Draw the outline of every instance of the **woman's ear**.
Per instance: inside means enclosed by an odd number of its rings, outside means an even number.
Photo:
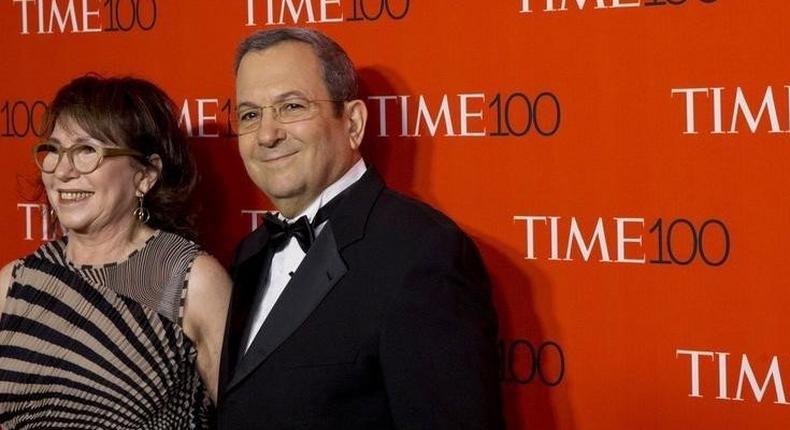
[[[140,173],[136,186],[138,197],[140,197],[148,193],[158,180],[161,174],[162,168],[162,162],[161,157],[157,154],[148,155],[148,164],[144,166]]]

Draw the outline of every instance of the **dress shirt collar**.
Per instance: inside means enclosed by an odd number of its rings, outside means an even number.
[[[299,219],[301,216],[306,215],[311,224],[319,209],[347,188],[359,180],[363,176],[367,169],[364,161],[361,157],[347,172],[336,181],[330,185],[303,211],[291,219],[283,217],[281,213],[277,216],[288,222]]]

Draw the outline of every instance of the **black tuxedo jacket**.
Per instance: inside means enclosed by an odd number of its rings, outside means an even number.
[[[254,289],[268,269],[267,232],[261,227],[241,242],[231,271],[234,287],[221,362],[218,428],[225,430],[262,429],[498,429],[503,427],[496,348],[497,319],[490,300],[487,276],[474,243],[448,218],[424,204],[388,190],[371,167],[362,178],[348,190],[271,311],[246,354],[241,346]]]

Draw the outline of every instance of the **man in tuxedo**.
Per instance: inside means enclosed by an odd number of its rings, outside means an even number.
[[[366,104],[357,98],[357,79],[352,63],[339,45],[318,31],[286,28],[254,33],[241,43],[236,60],[237,131],[240,153],[250,178],[269,198],[279,213],[267,215],[263,225],[240,243],[231,271],[234,287],[221,362],[218,420],[220,429],[496,429],[503,428],[496,347],[497,321],[491,302],[487,275],[475,245],[450,219],[426,205],[388,189],[371,165],[366,165],[359,152],[367,117]]]

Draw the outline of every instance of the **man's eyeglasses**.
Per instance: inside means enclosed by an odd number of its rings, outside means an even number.
[[[266,106],[244,106],[238,109],[237,115],[233,118],[233,122],[232,126],[236,134],[241,135],[247,134],[256,131],[259,127],[264,109],[271,109],[273,113],[273,118],[280,123],[286,124],[310,119],[316,116],[319,111],[318,104],[320,102],[342,103],[342,100],[311,100],[299,98],[292,98]]]
[[[74,169],[83,174],[87,174],[96,170],[100,165],[104,158],[120,156],[131,156],[143,158],[143,154],[135,150],[124,148],[113,148],[84,143],[75,144],[66,149],[59,144],[49,141],[45,141],[34,146],[33,151],[34,159],[39,169],[45,173],[53,173],[56,169],[65,154]]]

